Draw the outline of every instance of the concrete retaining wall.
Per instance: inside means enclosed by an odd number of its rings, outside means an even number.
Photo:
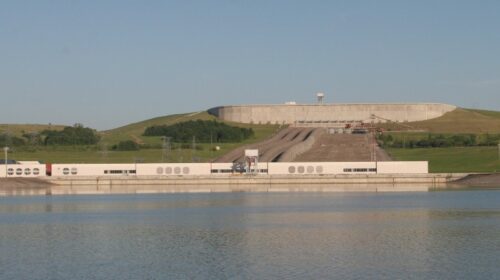
[[[150,176],[136,177],[130,176],[114,177],[63,177],[46,179],[54,185],[46,192],[52,194],[93,194],[116,193],[156,193],[227,192],[285,192],[306,191],[310,192],[339,191],[426,191],[432,188],[463,177],[463,174],[417,174],[395,175],[378,175],[241,175],[207,176]]]
[[[245,123],[260,123],[295,124],[301,122],[356,122],[361,121],[370,123],[372,114],[382,118],[397,122],[406,122],[427,120],[439,117],[457,108],[454,106],[445,104],[423,103],[406,103],[404,104],[338,104],[292,105],[285,104],[279,105],[256,105],[226,106],[209,109],[209,112],[219,117],[221,120]],[[384,122],[381,118],[374,121],[379,121]]]
[[[437,174],[373,175],[230,175],[193,176],[140,176],[94,177],[90,176],[86,177],[79,176],[73,177],[47,177],[35,186],[26,185],[22,187],[0,185],[0,196],[11,195],[60,195],[67,194],[71,195],[88,194],[129,194],[152,193],[206,193],[229,192],[383,192],[424,191],[445,187],[447,183],[464,177],[469,174]],[[6,180],[34,180],[29,178],[5,179]]]

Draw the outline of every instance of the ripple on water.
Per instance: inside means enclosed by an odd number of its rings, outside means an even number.
[[[0,279],[305,279],[479,279],[491,279],[500,274],[497,255],[500,248],[500,191],[448,192],[416,194],[243,194],[122,196],[0,198]]]

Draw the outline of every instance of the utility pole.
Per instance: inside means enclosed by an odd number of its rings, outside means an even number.
[[[213,139],[212,130],[210,133],[210,161],[212,161],[213,157]]]
[[[500,142],[498,145],[498,158],[500,162]]]
[[[195,136],[193,136],[192,145],[192,155],[191,153],[192,162],[195,162],[195,154],[196,144],[196,140]]]
[[[9,147],[6,146],[2,149],[4,149],[5,159],[5,176],[7,179],[8,173],[8,153]]]

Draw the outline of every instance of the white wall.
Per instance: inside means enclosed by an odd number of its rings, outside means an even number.
[[[137,175],[155,175],[176,176],[185,175],[210,175],[210,163],[150,163],[152,164],[147,164],[137,164]]]
[[[163,175],[166,176],[189,175],[210,175],[210,163],[143,163],[141,164],[52,164],[52,176],[124,176],[128,175],[151,176]],[[124,171],[122,172],[115,172],[117,171]]]
[[[408,162],[326,162],[273,162],[268,164],[269,174],[273,175],[284,174],[355,174],[416,174],[428,173],[428,162],[425,161],[415,162],[406,161]]]
[[[388,161],[386,162],[378,162],[377,170],[379,174],[415,174],[428,173],[428,161],[407,161],[403,162],[391,161],[393,162]]]
[[[27,164],[11,164],[7,165],[7,168],[8,172],[7,177],[38,177],[45,176],[46,169],[45,168],[45,164],[35,163],[31,163]],[[0,165],[0,177],[5,177],[6,175],[5,169],[5,165]]]
[[[129,175],[150,176],[174,176],[222,174],[225,173],[211,173],[211,170],[231,170],[233,163],[148,163],[146,164],[52,164],[52,176],[117,176]],[[272,175],[287,174],[303,175],[312,174],[423,174],[428,173],[428,162],[423,161],[405,162],[300,162],[263,162],[258,165],[259,169],[268,169],[268,173]],[[30,175],[24,175],[24,168],[30,168],[33,170],[34,165],[17,165],[15,166],[21,168],[23,176],[33,176],[32,171]],[[45,175],[45,165],[36,165],[39,169],[39,176]],[[111,173],[110,170],[127,171],[126,173]],[[5,172],[4,167],[0,166],[0,178]],[[108,173],[104,173],[107,169]]]
[[[105,170],[125,170],[129,171],[131,170],[135,170],[135,164],[52,164],[52,176],[87,176],[122,175],[127,175],[125,174],[105,174]]]
[[[269,164],[268,172],[272,175],[275,174],[299,174],[297,175],[306,174],[356,174],[360,173],[365,174],[375,174],[375,171],[368,171],[368,169],[375,169],[375,162],[273,162]],[[354,169],[367,169],[367,172],[355,172]],[[344,172],[345,168],[351,169],[353,172]]]

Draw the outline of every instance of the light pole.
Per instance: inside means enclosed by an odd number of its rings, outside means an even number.
[[[500,161],[500,142],[498,145],[498,158]]]
[[[7,179],[8,173],[8,153],[9,147],[6,146],[2,149],[4,149],[5,161],[5,176]]]

